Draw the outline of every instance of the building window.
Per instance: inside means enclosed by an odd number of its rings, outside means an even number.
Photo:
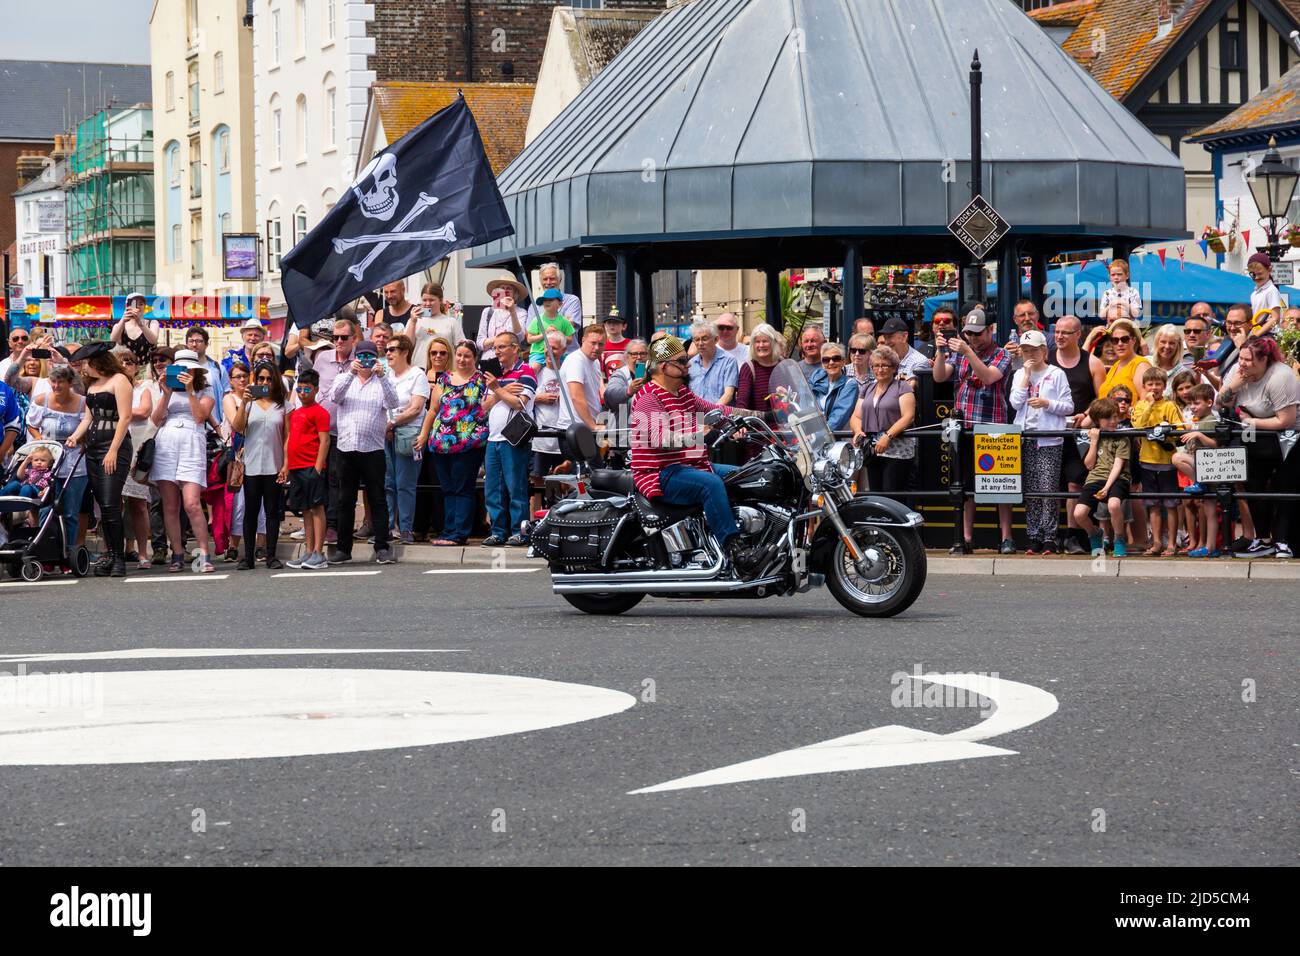
[[[301,57],[305,55],[306,5],[306,0],[295,0],[295,57]]]
[[[232,231],[232,214],[227,212],[220,215],[220,231],[222,235]]]
[[[306,97],[300,94],[296,100],[296,157],[299,162],[306,160],[308,135],[307,126],[307,112]]]
[[[271,37],[270,64],[272,68],[280,66],[281,57],[281,13],[279,9],[274,9],[270,12],[271,28]]]
[[[213,81],[214,93],[222,93],[224,90],[224,54],[219,51],[214,54],[213,61]]]
[[[165,74],[164,93],[165,108],[168,110],[173,110],[175,106],[175,73],[170,71]]]
[[[188,70],[188,105],[190,125],[197,125],[199,121],[200,103],[199,69],[197,61],[190,63]]]
[[[266,226],[267,237],[268,271],[272,273],[280,272],[281,244],[281,223],[279,217],[268,219]]]
[[[174,263],[182,260],[182,228],[180,223],[176,223],[171,226],[171,238],[170,261]]]
[[[568,5],[573,8],[584,9],[603,9],[603,0],[572,0]]]
[[[167,182],[170,187],[179,187],[181,183],[181,175],[179,165],[179,145],[173,141],[165,147]]]
[[[1244,49],[1243,45],[1246,35],[1239,20],[1229,18],[1225,22],[1225,30],[1220,35],[1220,69],[1227,71],[1241,71],[1244,60]]]
[[[192,49],[198,46],[200,37],[199,18],[199,0],[187,0],[186,7],[186,24],[188,48]]]
[[[218,132],[217,141],[217,149],[218,171],[223,174],[230,172],[230,132],[228,128],[223,128]]]
[[[322,127],[323,131],[323,148],[328,151],[336,147],[337,141],[337,93],[332,73],[325,76],[325,85],[323,107],[324,114]]]
[[[334,189],[327,187],[322,194],[322,201],[323,209],[326,214],[333,208],[337,201],[337,195]]]
[[[201,278],[203,274],[203,247],[202,214],[197,212],[191,214],[191,278]]]
[[[293,238],[295,246],[304,239],[308,232],[307,219],[307,212],[305,206],[300,205],[295,211],[294,216],[294,234]]]
[[[190,198],[200,198],[202,194],[201,184],[202,180],[201,169],[201,145],[198,137],[192,137],[189,142],[189,152]]]
[[[322,45],[327,45],[336,39],[336,25],[337,17],[336,0],[325,0],[323,5],[324,9],[324,28],[323,32],[324,42]]]
[[[273,99],[271,115],[271,152],[272,164],[277,167],[282,161],[283,133],[282,112],[278,106],[278,99]]]

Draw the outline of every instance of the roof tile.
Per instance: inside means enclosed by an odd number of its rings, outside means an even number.
[[[1189,139],[1193,141],[1233,134],[1286,126],[1300,126],[1300,65],[1289,71],[1246,103],[1219,121],[1197,132]]]
[[[452,104],[461,90],[477,123],[492,170],[498,176],[523,148],[527,123],[535,88],[533,84],[417,82],[373,83],[372,89],[388,141],[393,142],[441,109]]]

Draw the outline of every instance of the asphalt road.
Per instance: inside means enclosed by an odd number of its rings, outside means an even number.
[[[1028,578],[932,577],[919,602],[900,619],[872,623],[847,614],[824,592],[760,602],[648,601],[619,619],[586,618],[550,594],[545,572],[426,575],[427,566],[397,565],[370,576],[271,578],[264,570],[220,580],[82,581],[70,586],[0,588],[4,655],[202,648],[369,649],[376,653],[241,657],[139,657],[25,665],[85,673],[148,672],[130,704],[183,748],[199,738],[151,711],[162,697],[147,681],[182,670],[349,668],[510,675],[605,688],[632,696],[607,716],[484,739],[319,755],[78,765],[5,765],[0,773],[0,865],[517,864],[873,864],[1296,865],[1300,845],[1294,791],[1300,767],[1294,588],[1284,582],[1058,581]],[[1023,728],[981,742],[1016,754],[751,781],[633,796],[632,790],[894,723],[943,735],[979,724],[982,714],[971,707],[893,707],[891,675],[915,670],[992,674],[1054,694],[1060,709]],[[0,764],[25,730],[20,704],[0,701]],[[235,722],[222,732],[222,746],[261,743]],[[313,714],[307,731],[331,731],[330,714]],[[377,653],[392,648],[452,650],[452,654]],[[502,706],[491,692],[473,710]],[[1242,701],[1244,681],[1253,682],[1255,700]]]

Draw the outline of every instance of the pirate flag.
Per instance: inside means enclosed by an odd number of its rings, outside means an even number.
[[[303,329],[333,312],[340,306],[384,284],[419,272],[456,250],[492,241],[514,232],[496,184],[474,118],[462,96],[378,154],[367,164],[348,192],[281,261],[283,292],[295,325]]]

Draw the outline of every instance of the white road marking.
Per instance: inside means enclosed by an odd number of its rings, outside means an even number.
[[[72,653],[44,653],[4,656],[0,657],[0,663],[13,662],[52,662],[56,661],[146,659],[200,658],[356,654],[456,653],[469,652],[465,649],[427,649],[307,648],[299,649],[277,648],[141,648],[107,651]]]
[[[997,712],[973,727],[943,735],[896,725],[884,726],[682,778],[629,792],[640,794],[757,780],[1014,754],[1017,752],[973,742],[1005,734],[1040,721],[1055,712],[1060,704],[1054,695],[1029,685],[984,675],[930,673],[912,679],[964,689],[995,700]]]
[[[496,573],[527,573],[544,570],[546,568],[536,567],[528,568],[476,568],[454,569],[436,569],[423,572],[425,574],[436,575],[473,574]]]
[[[0,678],[0,690],[12,703],[0,709],[0,765],[71,765],[263,758],[416,747],[534,731],[616,714],[636,704],[633,696],[605,688],[506,675],[367,669],[275,669],[121,671],[67,675],[81,683],[93,677],[94,698],[68,707],[63,699],[51,704],[47,674]]]
[[[181,574],[170,574],[146,577],[131,576],[125,579],[127,584],[133,584],[167,582],[186,582],[193,583],[197,581],[218,581],[227,579],[230,575],[213,573],[205,574],[195,574],[191,572]]]
[[[275,573],[269,576],[275,578],[318,578],[379,575],[381,570],[371,570],[331,571],[315,571],[301,572],[296,570],[292,571]]]
[[[47,586],[74,585],[78,583],[78,579],[58,579],[56,580],[44,580],[33,582],[17,581],[0,583],[0,588],[42,587]]]

